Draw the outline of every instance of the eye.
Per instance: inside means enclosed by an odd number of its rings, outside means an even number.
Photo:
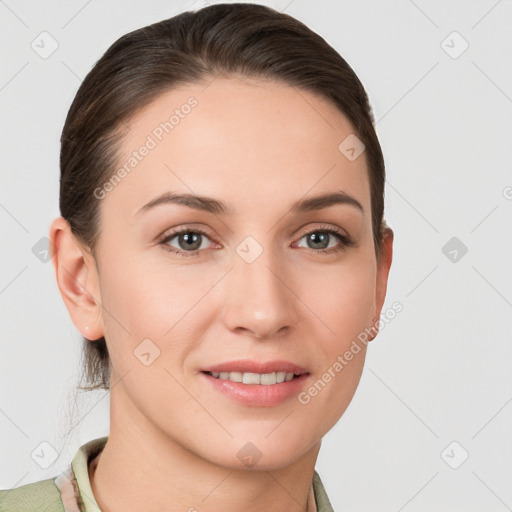
[[[331,227],[322,227],[305,233],[297,242],[291,245],[294,247],[306,247],[319,253],[326,254],[334,252],[339,252],[354,244],[354,242],[350,237],[340,230],[335,229]],[[207,233],[200,229],[183,228],[166,235],[159,243],[167,251],[187,257],[190,256],[199,256],[200,251],[208,248],[209,244],[208,242],[213,243]]]
[[[197,229],[181,229],[183,230],[176,231],[166,236],[160,243],[168,251],[185,256],[197,256],[199,251],[208,247],[207,239],[211,241],[205,232]]]
[[[328,253],[341,251],[355,242],[342,232],[332,228],[320,228],[309,232],[300,238],[295,247],[307,247],[321,253]],[[303,239],[306,242],[302,243]]]

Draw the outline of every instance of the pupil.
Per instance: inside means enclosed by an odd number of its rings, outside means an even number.
[[[313,248],[326,248],[328,244],[328,234],[326,233],[312,233],[310,236],[310,240],[313,244]],[[320,244],[321,247],[316,246],[315,244]]]
[[[180,243],[184,243],[188,249],[194,250],[199,248],[201,244],[200,243],[200,235],[196,233],[187,233],[180,235],[179,239]]]

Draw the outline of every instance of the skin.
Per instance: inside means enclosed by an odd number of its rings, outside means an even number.
[[[361,377],[366,346],[305,406],[294,397],[273,407],[253,407],[239,404],[205,383],[199,372],[202,367],[243,358],[260,361],[289,360],[310,371],[304,390],[318,380],[364,329],[372,326],[382,310],[392,256],[393,231],[387,230],[382,255],[377,262],[372,237],[370,190],[364,155],[350,162],[337,147],[354,130],[345,116],[323,98],[278,82],[218,77],[211,83],[191,84],[166,92],[132,118],[118,157],[121,166],[156,127],[193,95],[199,103],[101,202],[101,227],[96,258],[75,240],[66,221],[59,217],[52,224],[50,232],[58,286],[75,327],[88,339],[106,338],[112,364],[110,436],[94,471],[90,471],[93,492],[102,511],[147,511],[174,510],[227,511],[305,510],[322,437],[335,425],[350,403]],[[164,191],[204,195],[226,202],[233,211],[228,217],[175,204],[160,205],[139,216],[137,210]],[[361,202],[364,212],[349,204],[336,204],[318,211],[291,213],[291,204],[302,198],[341,190]],[[160,241],[172,228],[191,227],[208,231],[196,256],[181,256],[164,248],[187,248],[177,237],[163,245]],[[328,247],[343,247],[339,252],[316,252],[307,235],[327,227],[342,229],[355,243],[347,247],[333,234]],[[248,235],[254,237],[263,249],[260,257],[248,264],[235,250]],[[148,337],[161,353],[149,366],[143,365],[133,352]],[[263,454],[257,464],[249,469],[242,464],[236,453],[249,441]]]

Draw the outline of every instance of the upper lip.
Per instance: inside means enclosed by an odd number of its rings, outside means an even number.
[[[237,360],[218,364],[202,368],[201,371],[206,372],[238,372],[245,373],[249,372],[253,373],[266,374],[276,372],[280,372],[293,373],[297,375],[308,373],[306,369],[288,361],[278,360],[265,362],[261,362],[249,360]]]

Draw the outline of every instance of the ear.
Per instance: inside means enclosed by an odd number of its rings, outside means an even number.
[[[373,325],[372,330],[374,333],[370,340],[374,339],[378,332],[379,321],[383,305],[385,300],[389,273],[392,261],[394,233],[393,233],[392,229],[386,226],[384,230],[382,246],[377,263],[376,285],[375,308],[373,314]]]
[[[104,335],[102,318],[101,299],[98,274],[95,260],[90,251],[78,243],[72,232],[68,222],[62,217],[58,217],[52,222],[49,235],[52,254],[52,259],[55,270],[57,282],[61,295],[74,325],[84,337],[90,340],[95,340],[100,338]]]

